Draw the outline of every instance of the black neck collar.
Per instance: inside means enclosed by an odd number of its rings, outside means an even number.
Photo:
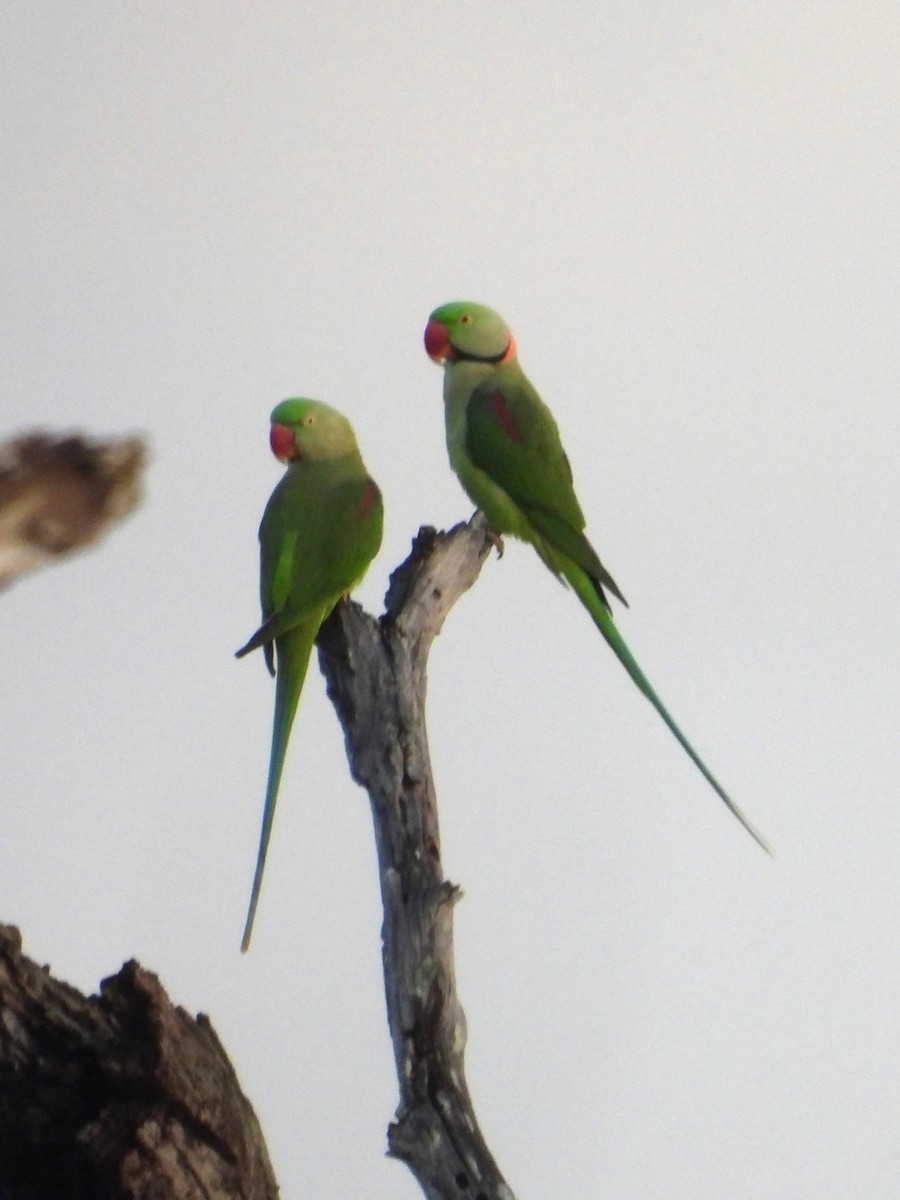
[[[496,365],[501,363],[506,357],[509,352],[510,344],[508,343],[506,348],[498,354],[491,356],[483,355],[485,356],[465,352],[454,346],[453,348],[456,355],[456,361],[464,361]]]

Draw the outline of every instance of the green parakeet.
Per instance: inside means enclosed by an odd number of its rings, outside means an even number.
[[[472,501],[482,510],[495,534],[509,534],[532,544],[548,569],[571,586],[638,689],[646,696],[687,754],[731,812],[766,851],[769,847],[701,760],[652,687],[615,626],[605,591],[627,602],[584,534],[585,520],[574,490],[572,473],[553,417],[519,365],[515,340],[503,319],[488,307],[468,302],[452,302],[433,311],[424,334],[426,352],[444,368],[444,398],[447,445],[451,464]]]
[[[261,554],[260,586],[263,623],[236,656],[241,657],[262,646],[269,671],[276,676],[275,714],[261,834],[250,902],[241,947],[244,953],[249,946],[287,745],[314,642],[322,624],[339,600],[358,584],[379,548],[382,535],[383,511],[380,490],[367,473],[351,425],[343,415],[327,405],[309,399],[297,398],[283,401],[272,411],[270,437],[273,454],[288,467],[268,501],[259,530]]]

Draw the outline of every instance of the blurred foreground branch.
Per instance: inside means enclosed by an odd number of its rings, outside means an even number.
[[[388,1133],[390,1154],[408,1163],[429,1200],[514,1200],[479,1131],[464,1077],[465,1018],[456,993],[451,919],[459,890],[442,876],[436,795],[429,758],[425,720],[426,668],[430,646],[454,603],[474,583],[492,544],[480,516],[444,534],[427,528],[420,531],[409,559],[393,574],[384,616],[378,622],[355,604],[341,604],[319,635],[319,652],[330,695],[343,725],[352,777],[368,790],[374,819],[384,917],[383,954],[387,1006],[401,1101]]]
[[[257,1120],[209,1020],[202,1014],[195,1019],[169,1001],[157,978],[132,961],[100,985],[100,995],[85,997],[22,954],[18,931],[0,925],[0,1196],[14,1200],[234,1200],[276,1200],[278,1192]]]
[[[113,523],[130,513],[140,499],[140,479],[145,460],[145,447],[140,438],[132,437],[93,442],[76,435],[61,437],[35,431],[0,444],[0,588],[22,573],[40,566],[50,558],[84,547],[100,538]]]

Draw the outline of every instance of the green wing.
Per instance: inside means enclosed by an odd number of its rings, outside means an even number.
[[[329,479],[329,464],[310,464],[306,467],[289,470],[272,493],[260,525],[262,625],[238,653],[239,657],[276,638],[322,608],[331,607],[358,582],[380,546],[383,516],[380,492],[374,482],[364,474],[336,482]]]
[[[625,604],[625,598],[584,534],[585,520],[574,490],[572,472],[553,416],[516,363],[504,365],[473,391],[466,408],[466,450],[472,462],[506,493],[523,512],[546,546],[579,565],[597,585],[601,599],[604,585]],[[547,562],[558,573],[563,573],[559,563]]]
[[[584,519],[574,493],[571,470],[563,450],[554,418],[516,364],[502,366],[473,392],[467,404],[466,450],[473,463],[504,491],[526,517],[535,547],[551,568],[569,582],[636,686],[645,695],[702,775],[755,840],[770,853],[768,845],[716,779],[680,729],[643,672],[615,625],[603,592],[603,586],[624,599],[583,534]]]

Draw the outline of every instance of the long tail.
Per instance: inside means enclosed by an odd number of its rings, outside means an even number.
[[[275,706],[268,777],[258,853],[249,906],[240,949],[244,954],[249,946],[258,902],[277,798],[289,738],[305,677],[313,644],[321,622],[318,616],[301,623],[279,637],[276,642],[277,668]]]
[[[766,840],[756,829],[719,783],[689,742],[647,679],[618,630],[613,620],[588,576],[576,566],[571,566],[563,572],[606,640],[634,683],[650,702],[681,746],[719,797],[756,842],[771,856],[772,851]]]

